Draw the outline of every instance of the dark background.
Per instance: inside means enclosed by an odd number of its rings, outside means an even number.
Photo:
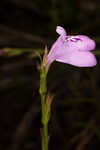
[[[42,126],[41,123],[41,105],[39,93],[39,72],[38,68],[40,61],[36,54],[43,54],[43,50],[46,44],[49,49],[58,36],[55,30],[57,25],[63,26],[66,30],[68,34],[80,34],[87,35],[96,41],[96,49],[94,53],[96,56],[98,63],[96,67],[90,68],[80,68],[65,64],[54,62],[51,67],[47,78],[48,82],[47,84],[50,92],[56,95],[53,102],[52,108],[51,119],[49,125],[49,134],[50,136],[49,149],[53,150],[56,149],[60,150],[64,149],[71,150],[94,150],[100,147],[100,68],[99,60],[100,50],[100,2],[97,0],[4,0],[0,2],[0,150],[30,150],[41,149],[41,137],[40,130]]]

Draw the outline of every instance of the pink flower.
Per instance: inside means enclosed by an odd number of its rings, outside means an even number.
[[[91,50],[95,49],[96,45],[94,40],[90,39],[88,36],[82,35],[70,36],[72,35],[67,35],[66,32],[63,27],[57,26],[56,31],[60,36],[58,38],[51,48],[51,49],[48,55],[47,56],[47,67],[54,61],[62,62],[65,63],[73,65],[79,67],[91,67],[96,65],[97,63],[95,56],[90,52]]]

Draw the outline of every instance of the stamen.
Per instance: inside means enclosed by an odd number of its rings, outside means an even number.
[[[82,40],[80,38],[73,36],[66,36],[66,37],[65,41],[69,41],[76,42],[79,40]]]

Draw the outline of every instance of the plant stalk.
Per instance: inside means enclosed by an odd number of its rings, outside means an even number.
[[[41,67],[40,76],[40,90],[39,90],[41,98],[42,114],[41,113],[42,117],[42,123],[43,127],[42,132],[42,150],[48,150],[48,121],[47,112],[46,99],[46,95],[47,91],[46,82],[47,71],[45,67]]]

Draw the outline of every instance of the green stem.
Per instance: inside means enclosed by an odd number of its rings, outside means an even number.
[[[46,95],[47,91],[46,82],[47,70],[43,67],[41,68],[40,77],[40,92],[39,90],[41,98],[42,112],[42,120],[43,128],[42,143],[42,150],[48,150],[48,123],[47,112],[46,99]]]
[[[48,124],[47,124],[43,126],[43,133],[42,146],[42,150],[48,150]]]

